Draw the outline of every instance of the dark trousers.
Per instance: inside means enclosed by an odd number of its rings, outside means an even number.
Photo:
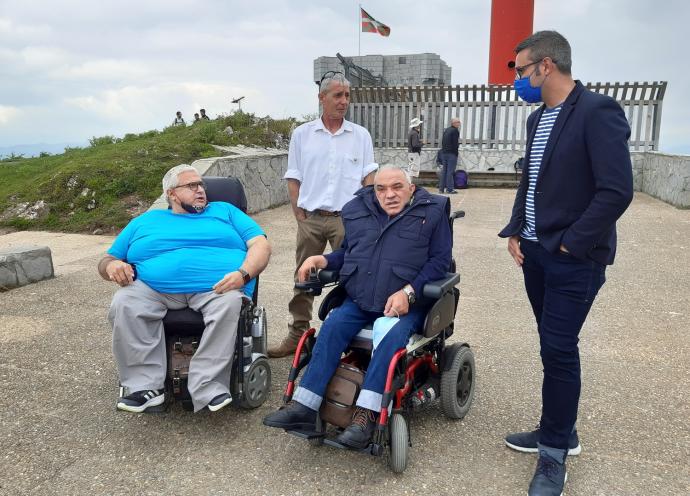
[[[439,185],[438,187],[440,191],[450,191],[454,190],[454,174],[457,166],[458,158],[457,154],[442,152],[441,156],[443,165],[439,179]]]
[[[524,255],[523,272],[526,290],[537,322],[540,341],[540,351],[544,375],[542,389],[542,413],[540,425],[540,443],[553,448],[567,449],[569,436],[576,422],[581,385],[581,374],[578,344],[578,336],[595,297],[605,280],[605,266],[591,260],[583,261],[564,253],[550,253],[538,243],[521,239],[521,249]]]
[[[327,318],[323,323],[319,332],[309,365],[300,383],[300,387],[309,391],[311,396],[298,391],[293,398],[311,408],[317,409],[328,384],[340,361],[341,355],[357,333],[366,325],[371,323],[383,315],[383,313],[364,311],[347,296],[341,306],[331,311]],[[372,356],[365,378],[357,405],[376,411],[380,410],[381,398],[385,385],[388,367],[395,352],[405,347],[411,335],[422,328],[429,308],[415,305],[392,327],[379,344]]]

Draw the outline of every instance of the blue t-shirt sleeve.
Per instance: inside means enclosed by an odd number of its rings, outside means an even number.
[[[262,229],[252,218],[233,205],[228,203],[228,212],[230,220],[236,231],[245,243],[255,237],[265,235],[264,231]]]
[[[132,237],[135,231],[138,218],[132,220],[119,234],[114,241],[107,253],[109,255],[121,260],[127,260],[127,256]]]

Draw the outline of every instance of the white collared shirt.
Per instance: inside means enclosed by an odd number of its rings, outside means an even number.
[[[364,127],[345,120],[339,130],[333,134],[326,129],[321,118],[304,124],[294,130],[290,142],[288,158],[288,168],[283,179],[295,179],[301,182],[297,206],[309,211],[320,209],[331,211],[340,211],[345,203],[352,199],[356,191],[360,188],[363,179],[379,167],[374,161],[372,138]]]

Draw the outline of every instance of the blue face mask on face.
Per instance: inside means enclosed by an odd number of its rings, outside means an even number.
[[[515,80],[514,83],[514,88],[518,96],[523,100],[529,103],[537,103],[542,101],[541,86],[536,87],[532,87],[530,83],[531,75]]]

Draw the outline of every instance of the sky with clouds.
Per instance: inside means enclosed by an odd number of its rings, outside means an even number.
[[[315,57],[358,54],[358,2],[347,0],[320,2],[309,0],[113,0],[0,1],[0,147],[33,143],[85,142],[90,137],[143,131],[168,126],[179,108],[187,120],[202,106],[213,116],[235,110],[230,98],[244,96],[243,110],[278,118],[290,116],[300,117],[317,111],[317,100],[312,76]],[[680,0],[535,0],[534,29],[557,29],[569,39],[573,49],[573,76],[584,81],[668,81],[661,128],[661,151],[690,154],[690,68],[687,63],[687,36],[690,2]],[[438,53],[452,68],[452,84],[479,84],[487,81],[491,0],[369,0],[361,4],[373,16],[391,27],[391,37],[361,33],[362,54]]]

